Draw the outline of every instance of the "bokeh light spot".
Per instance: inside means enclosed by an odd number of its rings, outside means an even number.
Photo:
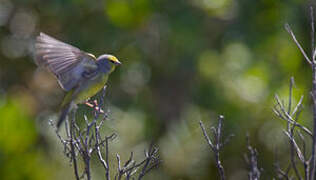
[[[37,17],[33,12],[25,10],[20,10],[16,12],[10,22],[10,29],[13,35],[24,38],[26,38],[30,37],[35,30],[37,19]]]

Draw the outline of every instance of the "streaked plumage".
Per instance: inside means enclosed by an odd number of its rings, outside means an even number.
[[[57,124],[58,128],[67,115],[71,108],[72,104],[76,104],[81,103],[93,96],[104,87],[108,79],[109,74],[114,71],[116,65],[121,64],[116,57],[106,54],[100,56],[96,59],[94,55],[82,51],[74,46],[64,43],[49,36],[43,33],[40,33],[36,40],[35,47],[35,60],[38,65],[46,68],[55,75],[61,87],[68,92],[62,104],[61,115]]]

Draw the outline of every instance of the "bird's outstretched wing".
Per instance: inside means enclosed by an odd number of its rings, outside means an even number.
[[[97,65],[94,56],[90,54],[86,53],[75,47],[55,39],[43,33],[39,33],[41,34],[36,38],[35,49],[35,59],[36,63],[40,66],[45,67],[53,73],[57,78],[59,83],[64,90],[68,91],[78,85],[78,84],[86,74],[93,74],[97,69]]]

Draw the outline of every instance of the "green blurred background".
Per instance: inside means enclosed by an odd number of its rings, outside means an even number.
[[[284,23],[289,22],[304,47],[309,47],[309,2],[305,0],[108,0],[26,0],[0,0],[0,179],[73,179],[73,171],[53,130],[48,124],[49,119],[56,119],[64,93],[58,85],[53,76],[44,70],[37,68],[32,59],[34,37],[42,31],[56,38],[94,54],[110,53],[118,57],[123,64],[111,76],[106,97],[106,105],[110,112],[110,118],[103,133],[117,132],[120,136],[111,143],[111,157],[118,153],[124,158],[128,157],[130,151],[134,151],[137,158],[141,158],[144,150],[153,139],[159,148],[163,162],[160,168],[147,175],[146,179],[218,179],[213,157],[204,140],[198,122],[202,119],[208,126],[216,123],[217,116],[222,113],[225,117],[225,134],[233,133],[235,136],[222,152],[223,164],[229,179],[247,179],[247,167],[242,155],[246,152],[246,133],[249,132],[253,145],[258,149],[260,166],[264,168],[263,179],[272,179],[275,175],[273,167],[275,149],[278,149],[283,168],[287,166],[288,146],[282,130],[286,125],[274,116],[272,111],[274,94],[278,93],[284,100],[288,95],[289,77],[294,76],[296,81],[295,102],[303,93],[305,108],[300,121],[309,127],[311,120],[311,112],[308,92],[311,85],[311,72],[298,50],[284,29]],[[94,179],[104,179],[101,165],[96,161],[92,166]]]

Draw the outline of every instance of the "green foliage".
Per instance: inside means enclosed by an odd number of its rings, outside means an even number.
[[[44,159],[44,155],[41,149],[36,148],[38,142],[38,136],[35,130],[35,125],[33,120],[28,111],[28,108],[21,104],[20,100],[14,97],[11,98],[9,97],[7,102],[0,109],[1,118],[0,129],[0,167],[1,177],[4,179],[50,179],[47,175],[51,173],[46,165],[48,159]],[[33,172],[36,168],[36,173]]]

